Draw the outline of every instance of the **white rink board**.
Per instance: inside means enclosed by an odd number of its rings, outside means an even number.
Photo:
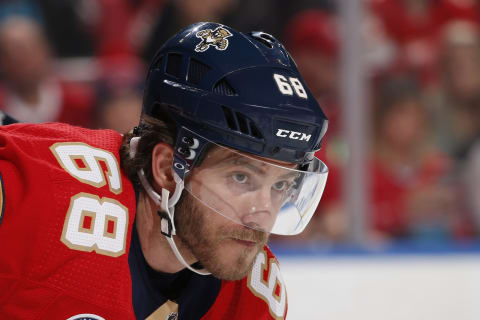
[[[300,258],[289,256],[279,256],[282,274],[286,283],[289,305],[288,320],[480,320],[480,255],[455,255],[441,256],[374,256],[319,258]]]

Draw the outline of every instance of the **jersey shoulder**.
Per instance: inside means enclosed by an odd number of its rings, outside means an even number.
[[[109,145],[104,143],[112,139],[117,141],[122,138],[120,134],[112,130],[95,130],[71,125],[64,123],[44,123],[40,124],[22,123],[17,123],[13,120],[12,124],[0,127],[0,136],[8,136],[15,140],[28,138],[36,142],[42,141],[53,140],[66,141],[71,140],[88,141],[94,143],[99,143],[104,146],[108,146]],[[2,117],[8,117],[7,115],[3,114]]]
[[[256,257],[251,270],[246,278],[236,281],[222,281],[222,287],[215,303],[207,314],[201,319],[209,319],[226,318],[238,320],[255,319],[285,319],[287,312],[287,297],[285,284],[280,271],[280,267],[277,259],[268,246],[265,246]]]
[[[52,184],[61,186],[53,194],[59,195],[61,190],[74,186],[78,180],[68,178],[69,172],[62,167],[61,157],[66,161],[68,156],[80,169],[84,171],[84,175],[88,174],[86,164],[82,162],[82,157],[72,154],[82,152],[81,148],[77,146],[78,151],[62,152],[60,157],[54,146],[66,145],[89,146],[96,149],[104,150],[112,155],[118,163],[119,157],[118,151],[121,141],[121,135],[110,130],[91,130],[60,123],[38,124],[28,124],[18,123],[0,127],[0,173],[4,195],[3,201],[5,210],[11,211],[17,208],[28,198],[33,196],[29,193],[33,190],[39,195],[49,191],[44,195],[52,195],[50,188]],[[65,150],[65,147],[59,147],[58,150]]]
[[[121,170],[119,154],[122,138],[121,134],[108,130],[91,130],[57,123],[39,125],[27,124],[14,124],[0,127],[0,173],[4,195],[3,217],[0,226],[0,242],[8,244],[0,256],[0,288],[11,285],[8,302],[0,310],[0,318],[10,318],[22,309],[23,318],[61,318],[66,319],[75,314],[94,313],[106,318],[125,319],[118,314],[128,314],[131,310],[131,287],[127,256],[136,204],[133,187]],[[21,301],[28,301],[31,308],[25,308]],[[31,296],[33,292],[44,292],[45,294]]]

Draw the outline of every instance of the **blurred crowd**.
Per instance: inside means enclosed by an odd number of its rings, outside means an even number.
[[[361,58],[367,70],[369,109],[365,110],[370,116],[370,145],[367,162],[368,182],[368,240],[379,243],[386,243],[407,241],[421,244],[466,243],[476,241],[480,232],[480,1],[470,0],[370,0],[365,2],[365,13],[360,27],[364,46]],[[316,219],[301,240],[341,243],[348,239],[349,223],[343,193],[348,152],[341,121],[343,108],[339,94],[339,54],[341,47],[342,22],[337,11],[311,10],[297,14],[287,27],[286,40],[300,68],[307,71],[307,81],[331,120],[331,125],[326,137],[325,148],[319,153],[330,168],[329,180]],[[295,35],[295,30],[303,30],[302,36]]]
[[[242,31],[261,30],[271,33],[286,44],[312,92],[320,102],[330,121],[323,149],[317,155],[329,165],[330,173],[323,199],[313,220],[302,235],[286,241],[341,243],[348,239],[349,221],[343,198],[344,168],[349,154],[341,122],[343,109],[340,94],[340,60],[342,24],[335,1],[235,0],[2,0],[0,6],[0,108],[18,120],[28,122],[61,121],[92,128],[109,128],[123,133],[132,129],[137,123],[141,109],[142,87],[148,62],[160,45],[182,27],[198,21],[222,22]],[[403,240],[433,243],[475,241],[480,234],[480,0],[364,0],[366,11],[360,28],[364,38],[362,59],[368,71],[369,105],[371,143],[368,155],[369,197],[369,238],[382,243]]]

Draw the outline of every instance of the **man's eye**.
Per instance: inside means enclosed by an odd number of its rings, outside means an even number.
[[[278,181],[280,182],[276,182],[273,186],[273,190],[274,189],[277,191],[282,191],[286,190],[289,184],[287,181]]]
[[[246,183],[248,179],[247,175],[239,173],[236,173],[232,175],[233,180],[238,183],[242,184]]]

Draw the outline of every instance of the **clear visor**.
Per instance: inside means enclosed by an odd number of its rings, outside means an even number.
[[[271,233],[283,235],[294,235],[303,231],[314,213],[322,195],[328,174],[328,169],[324,163],[316,158],[312,161],[306,171],[297,170],[297,165],[284,162],[279,162],[237,152],[227,148],[214,144],[214,147],[209,150],[199,165],[195,166],[185,177],[185,189],[194,197],[210,209],[236,223],[255,229]]]

